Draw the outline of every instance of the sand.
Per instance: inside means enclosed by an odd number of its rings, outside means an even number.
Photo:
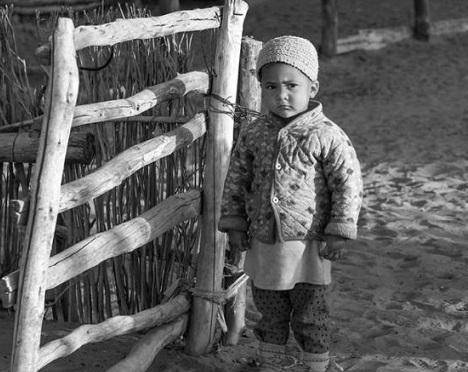
[[[321,62],[319,99],[323,102],[325,112],[348,133],[362,162],[365,196],[359,227],[359,239],[351,243],[347,255],[333,267],[332,304],[332,353],[348,372],[468,371],[468,229],[467,225],[468,171],[467,147],[468,143],[468,33],[434,38],[428,44],[409,40],[372,52],[358,51]],[[319,36],[319,1],[290,0],[287,7],[281,0],[251,0],[251,8],[246,20],[245,33],[261,40],[284,34],[306,36],[317,42]],[[248,328],[238,347],[217,346],[215,352],[199,358],[189,357],[182,352],[182,342],[172,345],[160,354],[150,370],[157,371],[254,371],[249,362],[256,350],[251,328],[258,315],[249,298],[248,311]],[[341,36],[356,33],[359,28],[396,26],[406,24],[412,15],[407,0],[350,0],[340,2]],[[139,334],[85,347],[71,356],[50,365],[43,371],[103,371],[127,354]],[[441,0],[431,2],[435,20],[468,16],[468,4],[462,0],[451,0],[449,7]],[[8,365],[13,315],[0,311],[0,327],[4,330],[0,337],[0,370]],[[53,338],[64,334],[63,325],[47,323],[44,328],[45,338]],[[193,1],[189,5],[204,6],[205,2]]]

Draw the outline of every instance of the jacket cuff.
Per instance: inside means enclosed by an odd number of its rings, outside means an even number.
[[[357,237],[357,227],[353,224],[336,222],[332,222],[327,225],[327,226],[325,230],[325,234],[330,235],[335,235],[343,237],[349,239],[356,239]]]
[[[230,230],[241,231],[247,231],[249,227],[249,225],[245,218],[238,216],[224,216],[222,217],[221,217],[218,223],[218,230],[222,232],[226,232]]]

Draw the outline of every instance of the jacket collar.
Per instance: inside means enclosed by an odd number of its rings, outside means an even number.
[[[322,115],[322,105],[319,101],[311,100],[309,104],[308,109],[304,112],[296,116],[291,120],[284,119],[270,112],[267,115],[268,120],[278,126],[286,128],[290,128],[299,125],[303,124],[305,122],[309,123],[313,121]]]

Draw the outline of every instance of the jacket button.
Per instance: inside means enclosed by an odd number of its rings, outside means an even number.
[[[279,200],[277,197],[273,197],[272,200],[272,202],[276,204],[277,202],[278,204]]]
[[[281,165],[282,164],[277,163],[275,167],[278,171],[279,170],[282,168]]]

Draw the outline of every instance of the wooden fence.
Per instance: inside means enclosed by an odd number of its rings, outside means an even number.
[[[322,12],[321,48],[321,54],[326,57],[331,57],[337,54],[347,53],[358,49],[371,50],[379,49],[391,43],[401,41],[413,37],[418,40],[428,41],[431,35],[437,35],[458,32],[466,32],[468,29],[468,18],[464,18],[452,20],[447,20],[435,22],[430,21],[430,0],[413,0],[413,6],[414,20],[412,26],[403,26],[390,28],[370,29],[359,30],[358,34],[349,36],[342,38],[338,38],[338,27],[339,21],[338,14],[339,0],[321,0]]]
[[[160,349],[187,330],[188,310],[192,312],[186,350],[193,354],[202,354],[211,348],[220,305],[211,299],[209,294],[224,293],[226,298],[232,296],[245,281],[245,277],[238,279],[227,292],[222,289],[224,258],[224,236],[217,231],[221,195],[233,140],[233,103],[236,98],[243,22],[248,8],[242,0],[226,0],[223,8],[217,7],[172,13],[161,17],[118,20],[108,24],[75,28],[70,18],[59,18],[53,37],[50,50],[51,69],[35,171],[32,182],[28,220],[20,270],[2,278],[0,289],[7,300],[11,300],[14,289],[18,288],[11,368],[13,372],[36,371],[56,359],[69,355],[84,344],[106,340],[114,336],[156,326],[132,350],[129,356],[109,370],[114,371],[145,371]],[[193,305],[188,292],[182,292],[160,305],[129,316],[116,316],[94,325],[83,325],[64,337],[39,346],[44,310],[45,291],[58,285],[109,258],[133,251],[179,223],[199,215],[201,210],[201,243]],[[179,32],[199,31],[219,27],[211,87],[208,73],[195,71],[178,76],[173,80],[146,89],[131,97],[75,107],[79,84],[76,51],[89,46],[108,45],[130,40],[160,37]],[[109,190],[146,165],[170,154],[206,134],[207,138],[206,165],[203,190],[195,190],[172,196],[136,218],[89,237],[50,258],[58,213],[83,204]],[[63,167],[72,127],[138,115],[163,101],[194,91],[211,94],[208,113],[208,128],[205,114],[198,114],[173,131],[131,147],[86,177],[61,185]]]

